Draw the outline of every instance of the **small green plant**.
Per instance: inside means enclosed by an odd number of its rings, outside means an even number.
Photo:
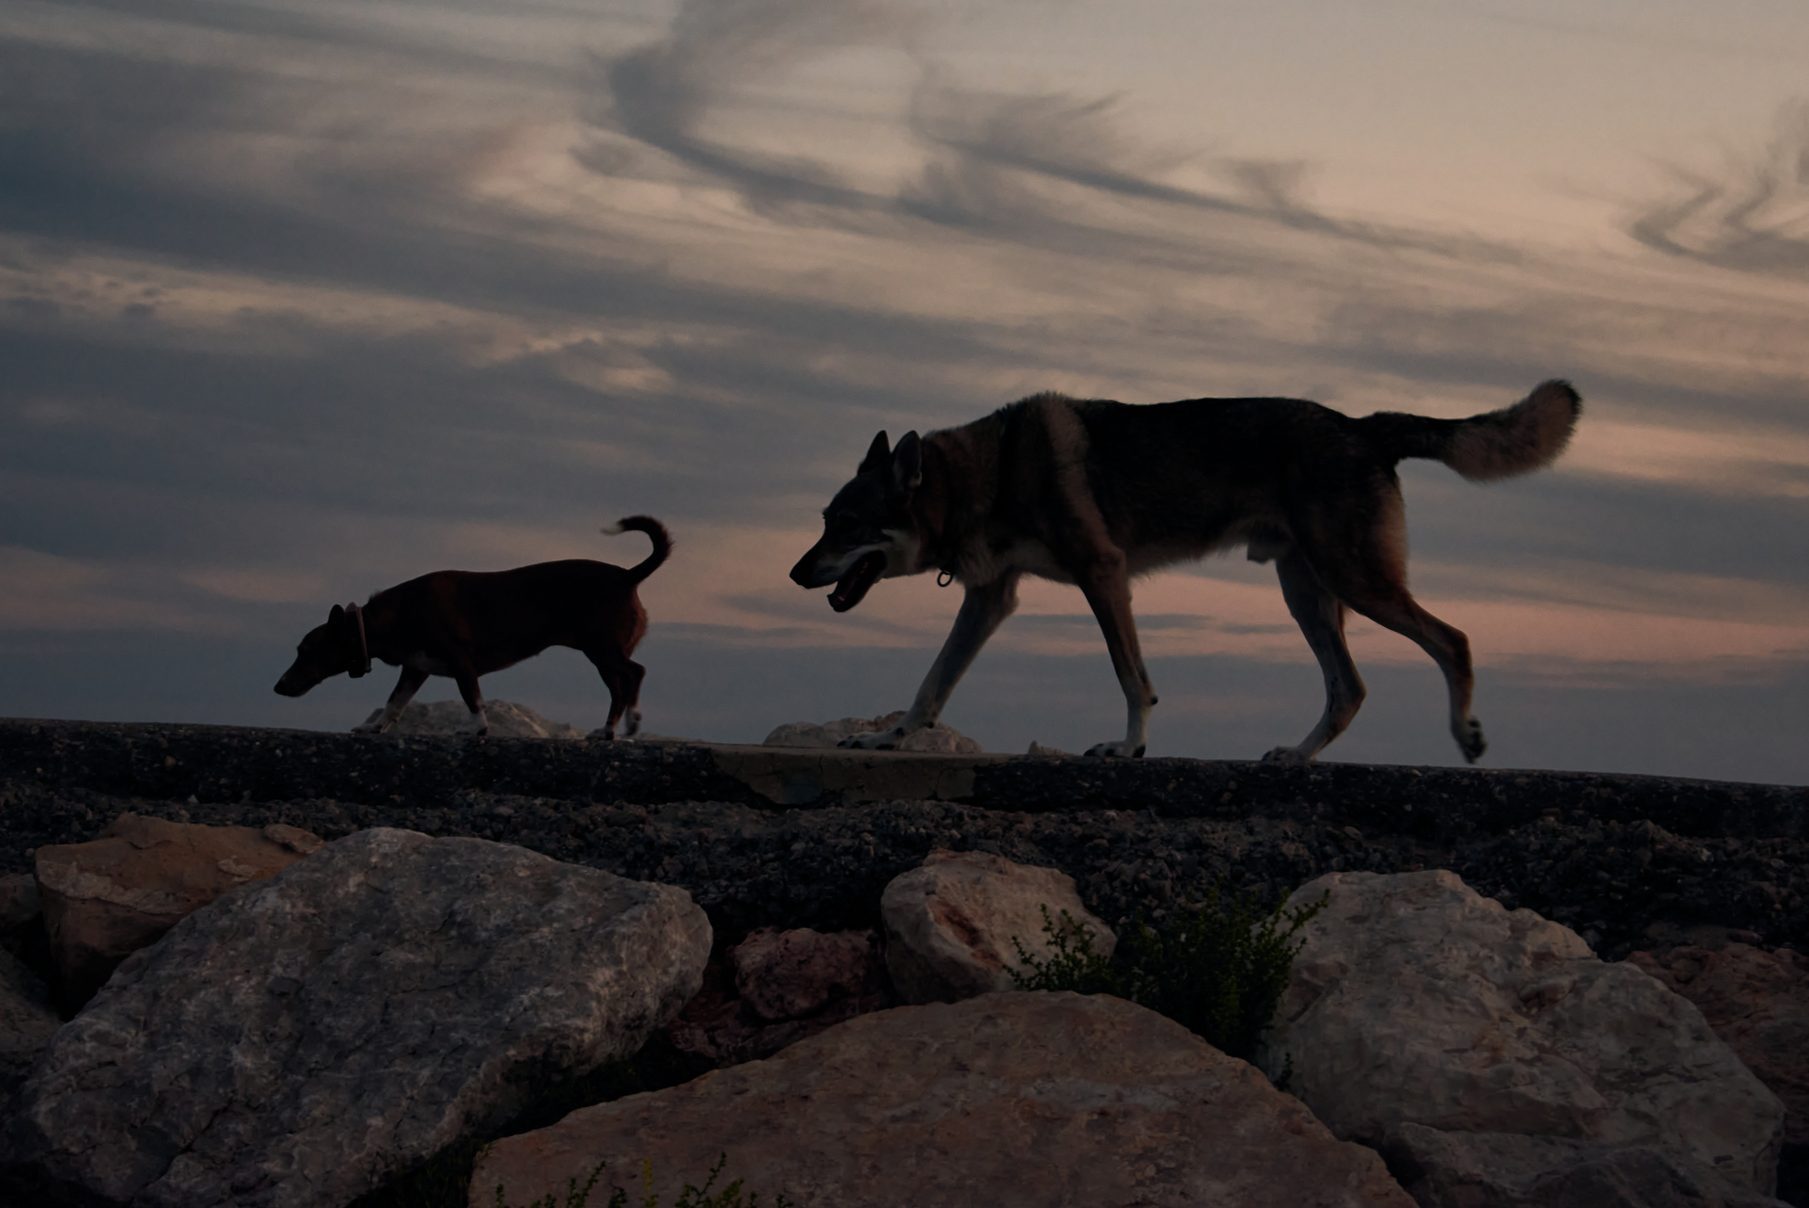
[[[671,1208],[760,1208],[761,1201],[758,1193],[744,1193],[744,1180],[736,1179],[717,1191],[712,1190],[726,1163],[726,1154],[722,1154],[711,1169],[701,1187],[687,1183]],[[574,1176],[570,1181],[563,1201],[551,1193],[518,1208],[587,1208],[591,1194],[603,1177],[607,1164],[599,1162],[582,1184]],[[659,1197],[652,1189],[652,1170],[650,1162],[642,1162],[642,1198],[631,1202],[628,1191],[618,1185],[614,1186],[604,1208],[660,1208]],[[495,1202],[497,1208],[517,1208],[506,1201],[504,1188],[499,1184],[496,1189]],[[790,1202],[782,1194],[776,1198],[773,1208],[790,1208]]]
[[[1204,903],[1180,910],[1159,928],[1137,919],[1126,930],[1110,958],[1096,951],[1094,930],[1062,911],[1058,922],[1045,906],[1041,912],[1050,955],[1042,958],[1028,951],[1016,936],[1012,941],[1024,971],[1011,970],[1019,989],[1108,993],[1131,1000],[1176,1020],[1225,1053],[1251,1060],[1286,987],[1292,960],[1304,942],[1296,933],[1325,906],[1327,898],[1289,908],[1262,909],[1250,896],[1214,890]]]

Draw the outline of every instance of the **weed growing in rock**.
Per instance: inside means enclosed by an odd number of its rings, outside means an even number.
[[[761,1208],[759,1193],[744,1193],[743,1180],[734,1180],[719,1191],[711,1191],[727,1162],[725,1153],[719,1157],[702,1186],[686,1184],[672,1208]],[[606,1168],[606,1163],[599,1163],[581,1185],[576,1178],[570,1180],[563,1201],[550,1194],[520,1207],[506,1203],[503,1186],[497,1186],[495,1200],[497,1208],[586,1208]],[[659,1196],[651,1190],[652,1178],[651,1164],[642,1164],[643,1197],[631,1201],[628,1192],[618,1185],[613,1188],[604,1208],[660,1208]],[[790,1208],[790,1202],[781,1194],[773,1204],[773,1208]]]
[[[1058,922],[1044,906],[1041,917],[1051,953],[1043,958],[1028,952],[1016,936],[1012,940],[1024,972],[1014,968],[1011,975],[1020,989],[1110,993],[1170,1016],[1226,1054],[1250,1061],[1284,991],[1292,961],[1303,942],[1296,933],[1326,905],[1326,898],[1290,908],[1263,909],[1249,896],[1215,890],[1203,904],[1178,911],[1158,929],[1139,919],[1127,927],[1110,959],[1095,951],[1095,931],[1063,910]]]

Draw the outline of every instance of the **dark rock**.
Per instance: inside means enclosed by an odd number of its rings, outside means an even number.
[[[1785,1208],[1782,1200],[1734,1185],[1699,1166],[1679,1161],[1674,1153],[1658,1146],[1634,1144],[1611,1146],[1561,1138],[1485,1132],[1450,1132],[1406,1123],[1383,1148],[1392,1169],[1423,1208]]]
[[[61,1022],[51,1004],[46,986],[21,963],[7,952],[0,950],[0,1109],[7,1109],[12,1095],[49,1043]]]

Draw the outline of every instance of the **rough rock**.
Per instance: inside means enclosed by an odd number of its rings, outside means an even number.
[[[1419,1204],[1483,1208],[1606,1208],[1617,1205],[1641,1208],[1785,1208],[1781,1200],[1731,1185],[1653,1145],[1609,1146],[1566,1138],[1478,1132],[1450,1132],[1415,1124],[1403,1124],[1388,1148],[1389,1165]]]
[[[764,740],[764,746],[832,748],[851,735],[885,730],[897,725],[905,715],[902,710],[873,718],[846,718],[822,724],[804,722],[783,724],[772,730]],[[980,754],[982,749],[979,743],[944,725],[939,724],[911,733],[900,742],[897,749],[914,752],[952,754]]]
[[[22,963],[5,951],[0,951],[0,1107],[4,1107],[57,1030],[60,1020],[50,1003],[47,988]]]
[[[1789,949],[1766,951],[1740,942],[1717,949],[1688,946],[1660,952],[1636,952],[1628,959],[1689,1000],[1701,1011],[1713,1030],[1784,1103],[1787,1109],[1786,1140],[1794,1144],[1809,1144],[1809,957]]]
[[[765,1202],[781,1194],[800,1208],[962,1208],[995,1204],[1188,1206],[1239,1208],[1412,1204],[1371,1150],[1336,1141],[1297,1101],[1275,1090],[1249,1065],[1219,1053],[1169,1019],[1115,998],[1006,992],[963,1002],[899,1008],[860,1017],[792,1046],[774,1058],[718,1071],[668,1090],[582,1109],[552,1127],[497,1142],[481,1157],[470,1184],[470,1205],[491,1208],[499,1183],[510,1204],[564,1193],[570,1177],[582,1183],[600,1161],[607,1164],[603,1189],[616,1179],[639,1196],[641,1163],[649,1162],[662,1204],[726,1155],[723,1180],[740,1179]]]
[[[874,993],[881,969],[876,936],[872,931],[827,934],[806,928],[779,930],[768,928],[754,931],[732,950],[730,957],[739,993],[757,1015],[771,1022],[799,1019],[821,1012],[834,1001]]]
[[[1337,1135],[1431,1162],[1435,1153],[1473,1180],[1484,1179],[1473,1134],[1497,1134],[1483,1147],[1505,1181],[1496,1188],[1447,1200],[1422,1196],[1421,1204],[1508,1203],[1516,1187],[1539,1185],[1544,1195],[1574,1197],[1605,1186],[1601,1171],[1619,1167],[1610,1151],[1634,1147],[1665,1153],[1706,1203],[1729,1194],[1768,1196],[1773,1190],[1783,1114],[1781,1105],[1712,1032],[1697,1009],[1630,964],[1603,964],[1576,933],[1526,910],[1511,911],[1473,892],[1451,871],[1398,874],[1332,873],[1299,888],[1295,903],[1329,894],[1329,905],[1302,932],[1304,941],[1266,1046],[1265,1062],[1274,1073],[1291,1060],[1291,1088]],[[1577,1146],[1548,1146],[1545,1138],[1594,1145],[1598,1153],[1580,1161]],[[1438,1146],[1407,1124],[1451,1135]],[[1574,1187],[1561,1178],[1564,1168],[1579,1172]],[[1561,1153],[1562,1168],[1539,1165]]]
[[[919,867],[893,878],[881,895],[881,913],[887,936],[886,960],[896,991],[904,1002],[952,1001],[991,991],[1015,988],[1011,970],[1024,970],[1015,945],[1040,958],[1048,955],[1051,947],[1045,920],[1061,927],[1064,912],[1077,925],[1093,929],[1095,952],[1108,957],[1117,942],[1113,931],[1082,904],[1072,877],[1055,869],[1026,866],[991,853],[936,850]]]
[[[667,1030],[667,1038],[680,1051],[728,1064],[769,1056],[788,1045],[852,1017],[893,1005],[877,938],[872,930],[828,934],[804,928],[783,931],[758,929],[705,970],[704,986]]]
[[[1809,957],[1792,949],[1764,950],[1738,941],[1714,949],[1691,945],[1658,952],[1635,952],[1628,959],[1695,1004],[1716,1033],[1786,1106],[1785,1147],[1780,1167],[1779,1194],[1792,1201],[1809,1203]]]
[[[484,703],[489,736],[493,738],[538,738],[579,739],[586,735],[578,727],[546,719],[526,706],[504,700],[489,700]],[[461,700],[446,700],[424,703],[411,701],[386,734],[391,735],[464,736],[471,728],[470,713]],[[383,715],[380,707],[371,712],[363,724],[372,725]]]
[[[0,1138],[0,1167],[30,1195],[56,1188],[95,1203],[160,1208],[342,1205],[461,1137],[503,1123],[549,1085],[632,1053],[695,992],[712,938],[706,917],[683,890],[631,881],[503,844],[375,828],[333,843],[270,880],[240,888],[183,920],[158,943],[131,956],[84,1012],[60,1030],[21,1091],[19,1112]]]
[[[231,889],[272,875],[321,846],[320,837],[292,826],[273,824],[260,828],[189,825],[129,813],[120,815],[92,842],[38,848],[34,864],[60,1001],[70,1009],[88,1000],[127,955],[152,943],[184,917]]]
[[[15,873],[0,876],[0,949],[28,961],[35,959],[35,950],[42,946],[41,900],[35,877],[29,873]]]

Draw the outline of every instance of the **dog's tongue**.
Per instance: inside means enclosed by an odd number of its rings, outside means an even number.
[[[857,605],[880,576],[886,564],[886,558],[883,553],[876,551],[863,556],[840,580],[828,598],[833,610],[843,613]]]

